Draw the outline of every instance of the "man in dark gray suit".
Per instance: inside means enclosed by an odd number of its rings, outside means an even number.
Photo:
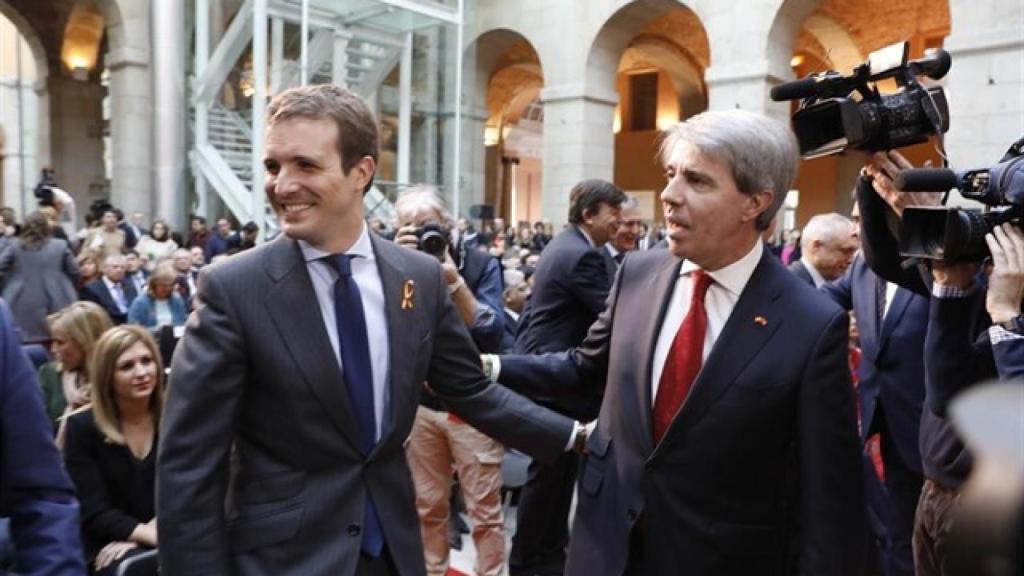
[[[439,261],[368,234],[362,197],[373,181],[378,151],[377,123],[365,102],[341,87],[322,85],[296,88],[279,95],[268,108],[265,141],[266,193],[284,232],[278,239],[204,269],[200,276],[196,311],[176,352],[160,436],[157,507],[162,574],[422,575],[425,568],[412,482],[404,450],[425,380],[449,409],[486,434],[549,462],[586,434],[573,421],[536,406],[485,378],[466,326],[451,303]]]
[[[850,265],[859,246],[859,241],[851,220],[841,214],[832,213],[813,215],[801,233],[801,245],[802,257],[789,265],[789,270],[810,285],[817,287],[840,278]]]
[[[580,476],[577,509],[566,571],[567,575],[720,576],[856,575],[862,560],[863,513],[860,452],[847,361],[847,312],[787,272],[760,241],[793,181],[798,156],[795,138],[782,123],[744,110],[704,112],[667,130],[662,157],[669,182],[661,195],[668,232],[668,249],[642,251],[624,259],[602,313],[580,347],[565,352],[489,359],[499,381],[526,394],[603,394],[603,401]]]

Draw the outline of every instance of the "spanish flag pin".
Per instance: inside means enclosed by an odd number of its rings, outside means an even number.
[[[415,290],[415,284],[413,280],[407,280],[403,287],[403,298],[401,304],[401,310],[409,310],[413,309],[413,298]]]
[[[763,327],[767,325],[767,319],[762,316],[755,316],[753,320],[756,325]]]

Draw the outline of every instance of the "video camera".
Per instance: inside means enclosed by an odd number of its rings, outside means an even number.
[[[898,190],[912,192],[919,191],[944,192],[956,187],[964,197],[1002,210],[976,210],[952,207],[905,208],[901,222],[899,251],[903,257],[957,261],[979,261],[990,255],[984,236],[1001,224],[1011,222],[1020,227],[1024,213],[1024,137],[1011,146],[999,163],[990,167],[956,172],[946,169],[916,169],[903,171],[893,183]]]
[[[870,152],[894,149],[927,141],[930,135],[947,132],[949,125],[948,108],[944,92],[940,87],[924,88],[916,77],[923,75],[937,80],[945,76],[951,65],[951,56],[942,49],[928,50],[922,59],[908,61],[909,43],[901,43],[884,48],[871,54],[866,62],[856,67],[848,77],[831,70],[771,88],[771,98],[775,101],[802,100],[792,122],[802,156],[807,159],[840,153],[848,148]],[[901,89],[896,94],[881,94],[875,83],[892,77]]]

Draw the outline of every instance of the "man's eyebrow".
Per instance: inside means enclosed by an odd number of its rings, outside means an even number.
[[[688,179],[690,179],[705,182],[714,183],[715,181],[708,173],[690,168],[686,168],[688,169],[683,170],[683,175]]]

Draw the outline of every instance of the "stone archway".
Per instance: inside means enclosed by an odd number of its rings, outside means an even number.
[[[16,44],[27,48],[29,56],[22,58],[26,65],[14,64],[22,73],[21,85],[8,86],[0,89],[13,91],[8,102],[16,102],[13,113],[14,125],[0,126],[0,203],[14,208],[22,216],[35,207],[31,190],[38,179],[39,167],[50,163],[48,98],[45,82],[49,72],[49,63],[45,46],[33,25],[14,7],[4,0],[0,0],[0,18],[6,19],[13,27],[14,37],[8,39],[15,54],[21,50]]]
[[[511,204],[511,170],[530,170],[537,175],[529,181],[536,183],[539,197],[540,173],[540,159],[520,160],[526,164],[509,163],[508,154],[518,157],[517,152],[508,150],[505,139],[514,125],[518,124],[520,111],[535,98],[544,85],[544,72],[538,53],[528,39],[518,32],[507,28],[487,30],[475,38],[466,49],[466,68],[469,72],[465,84],[470,113],[463,115],[465,142],[485,144],[464,146],[465,154],[472,154],[465,165],[469,167],[472,180],[471,190],[474,195],[467,204],[487,204],[495,207],[496,215],[507,217]]]

